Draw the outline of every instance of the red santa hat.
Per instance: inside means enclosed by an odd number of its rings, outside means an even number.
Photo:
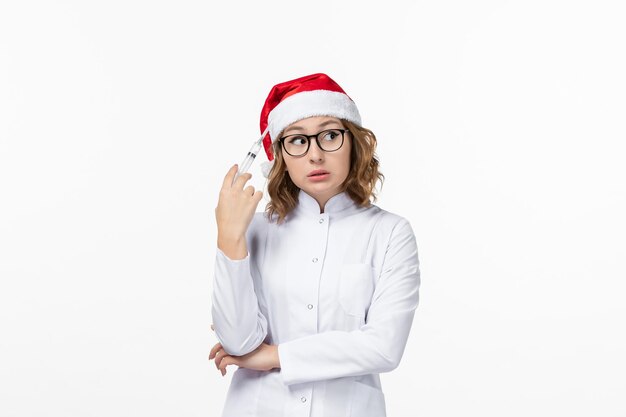
[[[281,132],[292,123],[308,117],[319,116],[331,116],[350,121],[361,126],[361,119],[357,107],[353,101],[338,84],[327,75],[322,73],[316,73],[278,84],[272,88],[261,111],[260,128],[263,136],[263,143],[266,154],[270,163],[262,164],[263,173],[267,178],[273,162],[273,155],[271,149],[272,143],[277,140]]]

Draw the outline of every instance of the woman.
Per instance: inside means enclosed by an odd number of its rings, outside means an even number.
[[[268,174],[269,203],[265,213],[254,213],[263,193],[246,184],[252,175],[246,173],[236,177],[237,165],[233,166],[225,176],[216,210],[218,242],[212,302],[212,317],[218,342],[208,355],[224,376],[228,365],[238,366],[231,382],[223,412],[223,417],[236,416],[385,416],[385,401],[378,373],[391,371],[397,367],[403,354],[418,302],[419,274],[417,248],[413,232],[407,220],[371,204],[376,183],[382,179],[375,154],[376,138],[370,130],[363,128],[356,105],[339,86],[325,74],[314,74],[275,85],[265,103],[261,117],[261,131],[270,131],[263,141],[268,158],[273,161]]]

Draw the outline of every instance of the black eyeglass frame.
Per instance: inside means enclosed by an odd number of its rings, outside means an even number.
[[[311,144],[311,138],[315,138],[317,144],[320,149],[325,152],[334,152],[339,150],[343,146],[345,137],[345,132],[349,132],[349,129],[332,128],[321,131],[316,134],[311,135],[297,134],[289,135],[281,137],[279,140],[283,149],[289,155],[293,157],[301,157],[307,154]],[[338,148],[330,151],[324,150],[320,143],[320,136],[325,133],[330,131],[337,131],[341,132],[341,143]],[[307,146],[305,151],[301,154],[297,155],[293,155],[288,152],[284,144],[285,140],[291,137],[296,137],[294,136],[302,137],[306,137],[307,141]]]

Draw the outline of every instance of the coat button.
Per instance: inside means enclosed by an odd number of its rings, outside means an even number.
[[[301,397],[301,400],[303,403],[306,402],[307,398],[306,400],[306,397]]]
[[[314,263],[316,263],[318,260],[318,258],[313,258],[312,261]]]
[[[319,223],[322,224],[324,221],[323,217],[322,219],[319,219]]]
[[[308,304],[307,307],[310,311],[313,307],[313,305],[312,304]]]

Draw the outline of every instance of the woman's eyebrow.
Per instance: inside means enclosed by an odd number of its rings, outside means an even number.
[[[319,124],[317,127],[320,128],[324,127],[330,124],[339,124],[339,122],[334,120],[329,120]],[[292,130],[306,130],[302,127],[298,126],[293,126],[295,127],[291,127],[284,132],[286,133]]]

